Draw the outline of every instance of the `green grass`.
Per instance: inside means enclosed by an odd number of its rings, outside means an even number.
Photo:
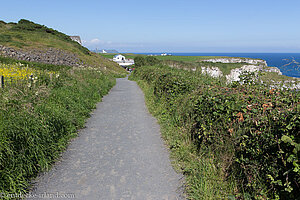
[[[224,58],[223,57],[215,56],[155,56],[157,59],[162,60],[171,60],[175,61],[192,62],[197,62],[208,59],[220,58]]]
[[[277,73],[273,72],[265,72],[267,73],[263,73],[261,77],[261,81],[262,80],[265,82],[270,82],[271,80],[277,82],[289,80],[292,81],[299,81],[300,79],[298,78],[289,77],[284,75],[278,75]]]
[[[31,179],[36,176],[39,172],[50,169],[53,162],[59,157],[61,152],[65,149],[71,138],[76,137],[78,129],[83,127],[86,119],[90,116],[91,110],[95,108],[96,103],[100,101],[103,95],[107,94],[110,89],[115,83],[115,79],[113,75],[106,75],[98,69],[88,69],[72,68],[71,70],[63,66],[55,71],[60,75],[52,80],[48,77],[39,78],[38,82],[29,84],[26,81],[6,84],[4,88],[0,88],[0,189],[0,193],[26,193]],[[52,70],[53,66],[35,63],[32,67],[39,69]]]

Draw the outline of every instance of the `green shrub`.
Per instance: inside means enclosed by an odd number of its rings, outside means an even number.
[[[152,56],[138,56],[134,58],[135,65],[136,67],[145,66],[149,65],[150,66],[156,65],[160,63],[160,61],[156,58]]]
[[[300,148],[300,101],[300,91],[282,90],[271,90],[263,85],[253,84],[237,85],[230,87],[220,80],[210,78],[194,73],[162,66],[138,68],[132,75],[134,79],[146,81],[153,89],[154,101],[159,101],[167,114],[173,118],[174,127],[181,127],[189,132],[191,139],[198,148],[198,154],[213,153],[216,165],[224,171],[228,178],[232,178],[239,183],[239,190],[243,196],[250,196],[255,199],[295,199],[300,196],[299,184],[300,180],[299,156]],[[236,198],[240,198],[241,194],[235,193]]]

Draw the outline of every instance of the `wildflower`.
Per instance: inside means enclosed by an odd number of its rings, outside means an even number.
[[[240,111],[237,115],[237,117],[239,117],[238,121],[241,122],[245,121],[244,120],[243,115]]]

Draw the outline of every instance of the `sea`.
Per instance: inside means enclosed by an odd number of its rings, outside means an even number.
[[[165,53],[170,54],[176,56],[219,56],[238,57],[251,58],[262,59],[266,61],[269,67],[275,67],[279,68],[283,75],[300,78],[300,53],[172,53],[162,52]],[[161,55],[161,53],[143,53],[141,54],[152,55]]]

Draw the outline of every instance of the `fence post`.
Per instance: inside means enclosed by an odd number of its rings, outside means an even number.
[[[4,76],[1,76],[0,79],[0,87],[3,88],[4,88]]]

